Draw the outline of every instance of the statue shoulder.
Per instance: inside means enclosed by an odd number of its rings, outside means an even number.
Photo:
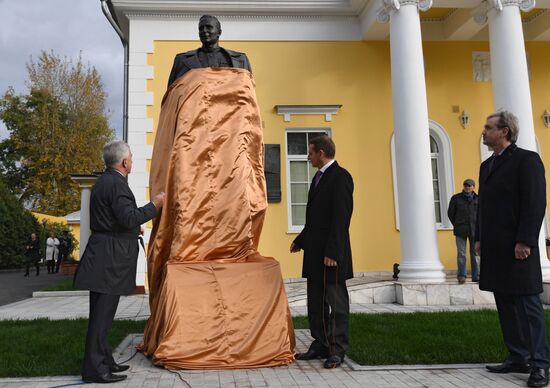
[[[193,49],[195,50],[192,50],[181,53],[176,54],[176,58],[189,57],[196,56],[198,53],[198,49]]]
[[[231,57],[240,58],[247,58],[246,54],[241,52],[225,49],[224,49]]]

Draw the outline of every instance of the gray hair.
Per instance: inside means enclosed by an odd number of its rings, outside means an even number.
[[[125,141],[121,140],[116,140],[110,142],[103,147],[103,159],[107,167],[112,167],[120,164],[126,158],[130,155],[130,147]]]
[[[500,110],[490,115],[487,119],[493,118],[494,117],[498,118],[497,126],[499,129],[506,128],[510,129],[507,135],[508,142],[509,140],[512,144],[516,142],[519,134],[519,122],[517,117],[512,113],[508,111],[504,110]]]

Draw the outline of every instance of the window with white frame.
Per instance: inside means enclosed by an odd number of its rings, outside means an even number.
[[[300,232],[305,224],[306,210],[309,188],[312,179],[316,172],[307,159],[309,140],[324,133],[330,136],[330,128],[290,128],[286,130],[286,163],[288,218],[288,226],[289,232]]]
[[[441,224],[442,220],[441,191],[440,184],[439,169],[440,161],[439,148],[437,143],[433,136],[430,135],[430,154],[431,158],[432,180],[434,198],[434,202],[436,223]]]
[[[447,215],[448,202],[454,193],[454,185],[451,144],[450,140],[444,128],[434,121],[429,120],[430,151],[433,193],[434,195],[435,221],[438,229],[451,229],[452,225]],[[396,222],[397,229],[400,229],[399,213],[398,191],[395,158],[395,148],[394,137],[392,134],[391,145],[392,167],[394,191],[394,199]]]

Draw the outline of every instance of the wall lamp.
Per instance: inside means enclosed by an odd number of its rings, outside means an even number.
[[[546,127],[549,127],[550,125],[550,114],[546,108],[542,116],[543,122]]]
[[[466,111],[462,111],[462,112],[459,117],[460,122],[462,127],[465,129],[467,128],[469,121],[469,115]]]

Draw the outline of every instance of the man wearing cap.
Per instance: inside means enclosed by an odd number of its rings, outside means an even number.
[[[466,261],[466,244],[468,239],[471,263],[471,269],[472,281],[479,282],[479,269],[474,250],[474,240],[477,208],[478,206],[478,197],[475,191],[475,181],[472,179],[466,179],[463,183],[463,191],[452,196],[448,209],[448,216],[454,228],[454,234],[456,239],[457,253],[457,262],[458,270],[457,274],[458,282],[462,284],[465,282],[467,276]]]

